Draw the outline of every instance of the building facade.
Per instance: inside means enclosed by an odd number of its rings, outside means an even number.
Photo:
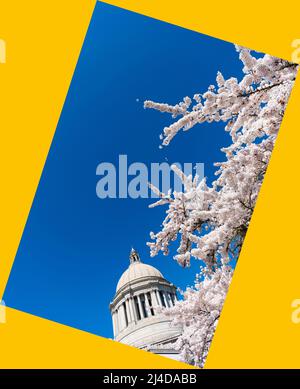
[[[176,291],[176,287],[164,278],[160,271],[152,266],[142,263],[138,253],[132,249],[130,256],[130,263],[128,268],[122,275],[117,285],[116,293],[110,307],[112,317],[114,336],[115,340],[132,346],[151,351],[158,354],[170,357],[174,359],[178,359],[178,354],[173,347],[174,342],[176,341],[181,332],[180,328],[171,325],[171,320],[160,313],[158,307],[172,307],[177,299]]]

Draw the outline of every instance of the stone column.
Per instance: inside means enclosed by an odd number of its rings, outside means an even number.
[[[128,323],[129,325],[133,320],[131,314],[131,312],[129,306],[129,299],[125,299],[127,300],[125,301],[127,313]]]
[[[116,332],[118,335],[120,331],[120,327],[118,317],[118,310],[116,310],[115,313],[115,318],[116,328]]]
[[[147,293],[144,294],[145,299],[145,303],[147,314],[148,312],[148,317],[151,317],[152,316],[150,307],[148,299]]]
[[[134,299],[133,297],[130,297],[129,302],[129,306],[131,310],[133,321],[136,323],[138,319],[137,320],[137,316],[136,309]]]
[[[141,317],[141,319],[145,318],[141,302],[140,297],[140,295],[137,296],[139,308]]]
[[[157,291],[153,290],[152,289],[151,294],[152,307],[154,311],[154,315],[156,313],[156,309],[159,304],[158,305],[156,294],[155,292]]]
[[[113,311],[112,315],[112,319],[113,329],[114,339],[116,337],[116,333],[115,318],[115,314]]]
[[[168,307],[169,307],[169,304],[167,299],[166,292],[164,291],[162,291],[164,302],[165,300],[165,306]]]
[[[118,334],[117,319],[117,313],[115,310],[112,315],[113,327],[113,328],[114,337],[115,339]]]
[[[122,331],[126,328],[126,324],[124,308],[123,303],[122,303],[119,308],[118,316],[120,327],[120,331]]]
[[[173,304],[172,303],[171,297],[169,292],[166,292],[166,297],[169,307],[172,307]]]
[[[159,292],[157,288],[154,292],[155,292],[156,301],[158,306],[161,306],[161,301],[159,296]]]
[[[161,290],[157,290],[157,293],[160,304],[158,305],[161,305],[163,308],[164,305],[164,301],[163,303],[162,297],[160,291]]]

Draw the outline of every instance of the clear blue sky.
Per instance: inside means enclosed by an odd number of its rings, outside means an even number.
[[[217,71],[221,70],[225,76],[241,76],[241,66],[234,45],[105,4],[97,3],[42,176],[25,229],[4,297],[8,306],[103,336],[112,337],[112,329],[109,304],[114,295],[116,284],[123,271],[127,268],[129,251],[133,245],[139,251],[143,261],[159,268],[166,277],[181,288],[192,283],[200,264],[195,261],[190,269],[182,269],[172,259],[161,256],[151,259],[146,244],[150,231],[157,231],[164,216],[165,208],[147,209],[151,199],[112,199],[100,200],[95,193],[97,178],[95,173],[97,165],[103,161],[116,163],[119,154],[127,154],[130,162],[164,162],[205,162],[205,175],[211,180],[213,176],[212,162],[224,160],[220,148],[230,141],[222,125],[204,125],[177,136],[168,148],[159,149],[159,135],[163,127],[171,122],[169,115],[143,109],[142,101],[149,99],[176,104],[185,96],[205,91],[210,84],[214,82]]]

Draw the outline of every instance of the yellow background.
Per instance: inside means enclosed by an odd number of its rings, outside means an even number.
[[[0,0],[0,38],[7,43],[7,63],[0,65],[0,109],[1,131],[0,154],[1,181],[0,222],[0,297],[4,290],[63,104],[96,0],[54,0],[45,3],[38,0],[16,2]],[[265,180],[244,245],[219,325],[206,364],[207,368],[220,367],[299,367],[300,326],[291,321],[293,299],[300,298],[300,264],[298,250],[299,191],[297,187],[298,165],[300,84],[299,80],[293,92]],[[253,1],[246,3],[231,0],[210,2],[197,0],[174,1],[168,0],[108,1],[109,3],[153,17],[290,60],[292,56],[292,42],[299,37],[299,3],[289,0],[277,5],[272,1]],[[8,308],[6,324],[0,324],[1,351],[0,356],[0,367],[181,367],[186,365],[138,350],[65,326]]]

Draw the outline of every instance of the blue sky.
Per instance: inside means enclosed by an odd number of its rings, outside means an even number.
[[[149,166],[151,162],[205,162],[205,174],[212,181],[214,171],[213,162],[223,160],[220,148],[229,144],[229,137],[224,131],[222,124],[202,125],[190,131],[177,136],[168,148],[159,149],[159,135],[163,127],[172,123],[169,115],[143,109],[143,101],[147,99],[176,104],[185,96],[205,91],[210,84],[214,82],[217,71],[221,70],[225,76],[241,77],[241,66],[234,45],[102,3],[97,3],[51,147],[4,296],[7,305],[14,308],[106,337],[113,337],[109,305],[114,295],[117,281],[128,265],[128,256],[132,245],[139,251],[143,261],[159,268],[165,276],[180,288],[192,283],[200,265],[195,260],[190,269],[181,269],[172,258],[174,250],[168,258],[161,255],[150,260],[147,244],[149,232],[158,230],[164,217],[165,208],[148,209],[150,199],[98,199],[95,189],[98,180],[96,166],[102,161],[116,163],[120,154],[127,154],[129,163],[137,161],[143,162]]]

